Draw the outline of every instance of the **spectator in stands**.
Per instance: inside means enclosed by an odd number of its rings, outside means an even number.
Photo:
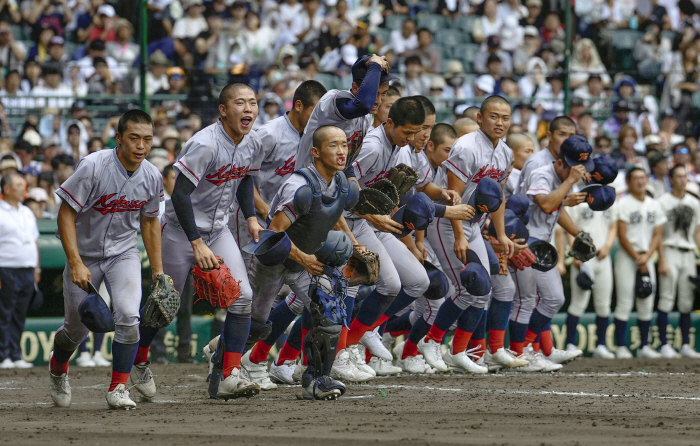
[[[500,33],[501,41],[501,48],[510,54],[522,44],[524,35],[524,29],[519,24],[518,20],[513,16],[509,16],[503,21],[504,25]]]
[[[679,122],[676,117],[672,109],[666,109],[662,114],[659,121],[659,125],[660,129],[658,135],[661,139],[661,144],[664,151],[669,149],[677,144],[684,142],[685,138],[676,132],[679,126]]]
[[[56,181],[59,186],[65,181],[74,173],[75,167],[75,163],[74,158],[70,155],[63,153],[54,157],[51,161],[51,165],[53,170],[55,174]]]
[[[479,97],[483,97],[488,96],[493,94],[496,86],[496,81],[492,76],[488,75],[481,75],[475,80],[474,85],[474,96]]]
[[[97,12],[94,16],[93,25],[89,31],[87,39],[88,41],[101,40],[105,42],[105,43],[117,40],[116,34],[115,23],[119,18],[116,14],[114,7],[108,4],[104,4],[98,7]]]
[[[578,123],[578,134],[582,135],[588,140],[591,145],[593,145],[598,135],[598,125],[592,114],[588,111],[586,111],[580,115]]]
[[[26,93],[20,89],[21,77],[18,71],[13,70],[8,72],[4,80],[4,89],[0,93],[0,97],[3,105],[10,114],[22,114],[27,109],[33,108],[34,104],[32,99],[28,98]],[[6,96],[20,96],[11,98]]]
[[[6,21],[0,21],[0,61],[2,61],[2,65],[7,69],[20,71],[24,68],[22,65],[26,55],[26,49],[21,42],[16,41],[9,23]]]
[[[571,88],[575,89],[583,85],[587,82],[588,78],[591,73],[596,73],[600,74],[604,86],[610,86],[611,81],[606,68],[603,64],[593,41],[589,39],[585,38],[580,40],[575,44],[570,65],[570,71],[569,80]]]
[[[546,80],[548,72],[547,66],[542,59],[535,57],[528,62],[525,72],[525,74],[518,82],[519,87],[523,98],[534,98],[538,91],[549,88]]]
[[[22,168],[29,167],[36,167],[32,165],[33,158],[36,154],[36,149],[39,148],[31,144],[26,140],[30,138],[24,137],[15,142],[14,147],[14,151],[20,161]],[[36,132],[32,130],[32,131],[40,140],[41,138]]]
[[[68,126],[67,135],[60,150],[65,154],[71,155],[73,159],[80,160],[82,157],[87,155],[87,147],[81,147],[81,127],[75,123]]]
[[[19,8],[16,0],[0,0],[0,21],[4,21],[11,22],[15,24],[19,24],[22,20],[22,16],[20,12],[19,13]]]
[[[661,29],[658,23],[650,23],[643,37],[636,42],[633,55],[638,67],[638,75],[647,82],[654,82],[662,72],[662,67],[671,65],[672,51],[671,43],[668,38],[661,36]]]
[[[303,11],[295,17],[292,23],[291,31],[295,37],[297,43],[302,43],[306,45],[304,52],[309,53],[314,52],[315,41],[319,38],[323,21],[323,14],[320,8],[320,0],[303,0]]]
[[[209,2],[204,5],[204,17],[216,16],[222,19],[226,20],[231,18],[231,14],[229,8],[225,0],[214,0]]]
[[[29,368],[33,365],[22,359],[20,343],[28,308],[35,290],[35,283],[39,283],[41,271],[39,267],[37,240],[39,236],[36,220],[31,210],[22,204],[26,190],[26,183],[22,176],[17,174],[4,175],[0,181],[0,189],[3,195],[0,201],[0,368]]]
[[[511,99],[516,99],[521,97],[517,82],[513,78],[509,77],[502,77],[498,83],[498,94],[506,98]],[[521,131],[516,132],[521,134]]]
[[[202,0],[186,0],[183,4],[184,16],[175,22],[172,33],[172,37],[174,39],[175,50],[186,66],[191,66],[193,60],[191,55],[195,52],[194,43],[195,38],[202,32],[208,30],[208,25],[206,20],[202,15]]]
[[[428,94],[430,87],[430,78],[424,74],[424,68],[422,65],[420,57],[416,56],[411,56],[406,59],[406,72],[402,80],[404,87],[404,96],[424,95]]]
[[[661,138],[655,134],[651,134],[644,137],[643,142],[645,147],[645,151],[648,158],[650,153],[655,152],[662,152],[661,143]]]
[[[161,50],[155,50],[150,56],[148,60],[148,70],[146,74],[146,94],[151,97],[157,90],[168,88],[168,77],[166,72],[170,62]],[[137,76],[134,81],[133,87],[135,93],[139,93],[141,85],[140,78]]]
[[[498,5],[497,16],[505,23],[506,19],[510,17],[514,18],[516,22],[528,16],[528,11],[526,7],[522,5],[521,0],[505,0]]]
[[[382,12],[383,16],[387,17],[394,14],[404,15],[409,14],[409,8],[406,0],[379,0],[378,5],[379,6],[384,8]]]
[[[265,26],[261,26],[261,21],[259,17],[256,13],[249,11],[245,17],[245,27],[242,31],[242,35],[247,55],[247,62],[258,69],[264,69],[273,60],[274,56],[272,52],[277,35],[277,31]]]
[[[167,157],[170,162],[174,162],[181,147],[180,146],[179,132],[175,128],[169,127],[162,133],[161,139],[161,145],[168,153]]]
[[[35,217],[38,219],[55,219],[56,215],[47,212],[48,200],[48,195],[44,189],[34,186],[36,187],[29,188],[29,193],[28,195],[29,199],[34,200],[37,204],[38,212],[35,212]],[[38,176],[36,177],[33,175],[25,175],[25,182],[27,177],[33,177],[32,181],[38,181]]]
[[[0,154],[0,176],[4,176],[14,172],[18,172],[20,168],[19,164],[14,153],[5,152],[5,154]]]
[[[629,104],[626,100],[620,100],[615,103],[613,107],[613,115],[604,122],[603,127],[603,132],[611,138],[617,138],[622,127],[626,125],[631,124],[629,118],[629,113],[630,109]],[[636,130],[635,132],[635,143],[636,141]]]
[[[581,86],[574,91],[575,95],[584,99],[585,102],[588,109],[593,110],[603,110],[609,108],[606,102],[598,99],[608,97],[607,93],[604,89],[601,75],[597,73],[589,74],[586,84]]]
[[[570,102],[569,118],[571,118],[577,126],[578,129],[579,124],[579,120],[586,108],[583,98],[574,95],[571,99]]]
[[[51,66],[59,71],[59,72],[64,73],[68,62],[68,58],[64,52],[64,38],[59,36],[53,36],[49,42],[47,56],[42,65],[45,67],[47,66]]]
[[[96,152],[105,148],[105,146],[100,137],[93,137],[89,140],[88,145],[88,154],[90,154]]]
[[[547,88],[540,89],[535,95],[535,104],[539,114],[545,110],[554,111],[558,115],[563,113],[564,109],[564,91],[563,74],[558,71],[553,71],[547,77]]]
[[[48,55],[48,47],[51,40],[56,34],[55,29],[48,25],[45,25],[40,31],[38,38],[35,42],[35,45],[31,48],[27,54],[27,59],[33,59],[42,64],[45,62]]]
[[[75,20],[75,40],[79,43],[83,43],[87,41],[89,33],[94,26],[94,23],[98,15],[97,11],[100,6],[104,5],[105,0],[89,0],[86,5],[83,6],[84,10],[79,14],[77,16]],[[147,6],[151,7],[151,1]]]
[[[418,48],[406,52],[405,55],[407,57],[415,55],[420,57],[422,65],[428,73],[434,73],[436,74],[441,72],[441,66],[442,56],[439,50],[432,45],[432,32],[426,28],[422,28],[417,31]]]
[[[673,165],[684,165],[689,172],[693,167],[691,163],[691,155],[690,151],[685,142],[677,144],[673,147]]]
[[[117,63],[122,73],[122,77],[126,77],[135,60],[140,56],[140,46],[132,42],[133,31],[133,27],[129,21],[125,19],[119,19],[114,22],[115,40],[106,43],[106,56],[114,59]]]
[[[532,26],[526,26],[523,30],[523,38],[521,43],[517,48],[513,50],[513,68],[515,73],[520,74],[527,74],[526,69],[528,63],[532,58],[536,57],[541,48],[541,39],[538,30]]]
[[[286,32],[290,32],[294,18],[302,13],[303,7],[299,0],[285,0],[280,6],[280,33]]]
[[[68,86],[61,82],[62,75],[59,71],[52,67],[47,67],[43,72],[42,77],[43,83],[33,88],[30,94],[36,98],[35,104],[39,108],[49,107],[53,108],[64,109],[69,108],[73,102],[73,90]]]
[[[461,62],[457,60],[450,60],[447,64],[444,76],[447,84],[445,87],[442,97],[450,99],[461,99],[473,97],[473,93],[472,86],[465,82],[466,73]]]
[[[441,14],[449,19],[455,19],[460,17],[461,13],[465,13],[468,12],[464,9],[469,5],[464,5],[468,2],[463,2],[456,0],[438,0],[437,6],[435,12]]]
[[[681,56],[676,59],[670,72],[665,82],[660,105],[662,109],[672,107],[675,113],[676,118],[679,122],[678,133],[685,135],[690,133],[692,127],[692,123],[688,121],[692,104],[692,95],[700,90],[700,74],[698,66],[698,48],[694,45],[688,45],[680,51]]]
[[[513,71],[512,58],[508,52],[500,49],[501,38],[497,35],[491,35],[486,40],[486,45],[482,45],[481,50],[474,56],[473,65],[475,71],[480,74],[483,74],[488,72],[487,62],[490,56],[497,55],[501,63],[501,75],[506,76],[511,75]]]
[[[185,73],[183,69],[179,67],[172,67],[167,69],[168,81],[168,88],[156,91],[155,95],[177,95],[182,94],[185,87]],[[154,106],[160,108],[166,112],[167,116],[173,119],[183,110],[183,103],[178,99],[169,99],[161,101],[155,102]]]
[[[624,125],[620,128],[619,135],[619,146],[617,150],[613,152],[613,158],[618,159],[618,167],[627,169],[631,166],[640,166],[648,173],[650,173],[649,164],[647,159],[636,152],[635,147],[637,140],[637,134],[635,128],[629,125]]]
[[[105,95],[118,94],[117,84],[113,80],[109,68],[105,59],[96,56],[93,60],[95,71],[87,80],[88,88],[88,94],[93,95]]]
[[[520,25],[524,27],[531,26],[539,30],[544,26],[544,17],[542,13],[542,0],[525,0],[525,5],[527,9],[528,13],[520,22]]]
[[[480,5],[478,14],[481,16],[480,19],[473,22],[472,35],[473,42],[482,43],[487,38],[492,35],[499,35],[502,29],[503,23],[497,15],[497,4],[496,0],[484,0],[484,2]]]
[[[532,135],[537,135],[538,118],[532,106],[529,102],[522,102],[517,104],[514,108],[512,116],[512,124],[523,126],[524,130]]]
[[[55,30],[56,34],[63,37],[63,32],[64,26],[72,22],[73,18],[73,13],[66,0],[23,0],[20,7],[23,17],[27,23],[34,27],[33,39],[36,40],[40,31],[46,26],[50,26]]]
[[[390,42],[392,47],[399,56],[403,57],[406,52],[416,49],[419,47],[418,37],[416,33],[416,23],[414,19],[408,18],[403,22],[401,30],[395,30],[391,32]]]
[[[88,79],[94,72],[94,58],[99,57],[105,59],[108,64],[110,70],[116,80],[121,79],[121,73],[118,68],[117,62],[111,57],[106,55],[106,46],[103,40],[95,40],[89,43],[86,56],[85,56],[73,64],[69,64],[69,70],[72,65],[80,66],[80,75],[82,80]]]

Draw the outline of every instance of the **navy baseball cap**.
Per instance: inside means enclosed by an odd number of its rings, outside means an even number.
[[[500,185],[493,179],[487,177],[481,179],[476,188],[470,197],[467,204],[471,206],[475,209],[475,215],[469,222],[478,222],[484,213],[489,213],[498,210],[501,205],[503,198],[503,191]]]
[[[419,192],[412,196],[405,205],[398,209],[391,218],[404,226],[401,234],[393,234],[399,238],[406,236],[413,230],[426,230],[432,221],[435,214],[435,207],[433,202],[425,193]]]
[[[367,63],[373,55],[369,54],[358,58],[353,65],[351,70],[353,82],[360,84],[366,76],[368,70]],[[398,79],[398,77],[386,72],[382,71],[380,79],[380,84],[387,83],[392,80]]]
[[[563,155],[565,160],[569,166],[583,165],[587,172],[591,172],[594,168],[594,162],[591,158],[592,148],[585,137],[579,135],[575,135],[570,137],[562,143],[560,151]]]
[[[506,204],[506,209],[512,210],[519,219],[526,225],[529,223],[529,209],[530,201],[525,194],[513,194],[507,199]]]
[[[517,216],[514,211],[506,208],[504,215],[505,233],[511,240],[518,239],[528,240],[529,236],[529,232],[524,224]],[[494,226],[493,221],[488,230],[489,235],[496,237],[495,224]]]
[[[594,287],[594,275],[590,268],[585,264],[581,264],[580,271],[576,278],[576,281],[579,287],[584,290],[592,290]]]
[[[273,266],[281,264],[287,259],[291,250],[291,241],[285,232],[277,232],[270,230],[264,230],[259,232],[259,236],[258,243],[252,240],[240,250],[244,252],[255,255],[258,260],[265,266]]]
[[[598,184],[610,184],[617,178],[619,170],[616,161],[611,157],[607,155],[600,156],[593,159],[594,167],[591,172],[592,181]]]
[[[424,261],[424,266],[428,275],[430,284],[428,288],[424,293],[424,297],[429,300],[437,300],[446,296],[449,290],[449,282],[445,274],[430,262]]]
[[[652,294],[653,290],[650,275],[649,273],[643,273],[639,270],[637,270],[636,275],[636,280],[635,291],[636,297],[641,298],[647,298]]]
[[[489,271],[484,268],[477,254],[471,250],[467,250],[467,263],[460,273],[460,281],[467,291],[470,294],[474,296],[486,296],[491,290],[491,284]]]
[[[584,192],[588,194],[586,201],[592,211],[603,211],[609,209],[614,204],[616,196],[616,192],[614,188],[606,185],[592,184],[582,189],[581,192]]]

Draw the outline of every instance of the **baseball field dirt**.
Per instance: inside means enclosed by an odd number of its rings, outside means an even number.
[[[614,361],[581,359],[565,366],[563,372],[549,374],[431,375],[379,378],[365,385],[349,385],[345,396],[334,402],[297,401],[300,387],[284,386],[248,400],[217,401],[206,398],[205,365],[155,365],[153,369],[159,393],[152,403],[140,402],[134,388],[132,396],[139,406],[133,411],[108,411],[105,398],[111,370],[71,367],[72,405],[69,409],[53,408],[48,392],[48,372],[45,368],[0,371],[0,444],[17,445],[202,445],[206,444],[253,445],[412,445],[516,444],[521,445],[651,445],[700,444],[700,360],[634,360]]]

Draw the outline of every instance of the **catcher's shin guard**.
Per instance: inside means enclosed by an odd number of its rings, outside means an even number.
[[[329,376],[333,363],[335,357],[341,329],[341,325],[325,326],[318,326],[314,320],[314,327],[307,335],[304,340],[304,351],[307,356],[309,366],[306,372],[315,378],[323,376]]]
[[[224,362],[224,342],[223,335],[220,335],[216,349],[210,358],[209,369],[209,374],[207,379],[208,383],[208,392],[211,399],[220,399],[217,395],[219,385],[222,379]]]

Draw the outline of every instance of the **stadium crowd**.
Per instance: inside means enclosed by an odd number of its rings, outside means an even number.
[[[700,0],[578,0],[572,10],[574,38],[567,67],[564,3],[553,0],[443,0],[435,2],[396,0],[251,0],[148,0],[148,44],[145,83],[139,77],[138,2],[91,0],[0,0],[0,175],[17,170],[28,184],[25,203],[38,219],[55,218],[61,201],[54,191],[73,173],[76,163],[87,154],[113,146],[119,114],[136,104],[135,96],[144,84],[155,126],[154,147],[148,159],[162,171],[167,196],[173,190],[175,173],[171,167],[185,141],[216,118],[215,99],[220,88],[233,81],[249,83],[257,92],[260,111],[255,128],[288,111],[295,88],[304,80],[317,79],[328,88],[350,87],[350,67],[358,57],[371,53],[386,56],[397,79],[391,82],[400,96],[424,95],[433,98],[440,121],[450,123],[473,114],[481,98],[495,93],[508,98],[514,107],[510,133],[525,133],[532,138],[535,152],[550,145],[549,123],[565,112],[565,99],[569,101],[568,114],[593,147],[594,153],[612,155],[621,171],[614,184],[619,194],[626,193],[625,170],[638,165],[649,175],[648,191],[655,199],[672,190],[669,171],[674,165],[686,166],[689,193],[700,195],[700,126],[694,125],[700,89]],[[116,104],[120,109],[106,117],[100,107]]]

